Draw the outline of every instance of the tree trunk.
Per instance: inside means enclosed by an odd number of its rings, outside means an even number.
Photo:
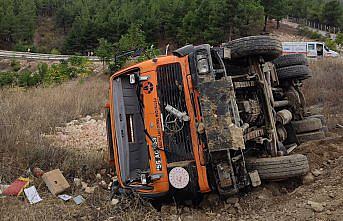
[[[231,41],[232,41],[232,36],[233,28],[231,24],[229,27],[229,33],[228,40]]]
[[[267,30],[267,25],[268,19],[268,15],[265,15],[264,29],[263,30],[265,33]]]
[[[281,20],[277,19],[277,29],[281,28],[280,27],[280,21]]]

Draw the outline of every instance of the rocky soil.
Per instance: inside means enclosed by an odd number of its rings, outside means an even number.
[[[63,127],[58,127],[55,134],[45,135],[44,136],[49,139],[54,145],[67,148],[72,148],[78,151],[95,151],[102,152],[107,149],[106,124],[103,118],[103,114],[94,117],[88,116],[72,121],[68,123]]]

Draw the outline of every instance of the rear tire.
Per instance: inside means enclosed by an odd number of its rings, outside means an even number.
[[[323,127],[321,119],[309,117],[302,120],[296,121],[292,121],[291,123],[296,133],[299,134],[314,131],[319,130]]]
[[[297,79],[302,80],[312,77],[311,70],[305,65],[297,65],[293,66],[290,66],[277,69],[277,73],[279,80]]]
[[[291,66],[300,65],[304,65],[308,66],[308,62],[306,58],[303,54],[288,54],[290,55],[285,55],[278,58],[272,61],[272,62],[278,70],[278,68],[279,68]]]
[[[273,60],[278,57],[282,54],[282,46],[281,42],[277,39],[273,37],[269,36],[251,36],[237,39],[224,44],[224,47],[231,49],[231,60],[238,60],[252,56],[262,56],[266,62]]]
[[[307,157],[303,155],[299,154],[292,155],[276,157],[268,158],[246,159],[246,163],[248,171],[257,170],[262,180],[280,180],[294,177],[298,177],[306,174],[309,170],[309,166]]]

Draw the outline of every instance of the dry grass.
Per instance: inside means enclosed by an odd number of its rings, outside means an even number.
[[[335,126],[337,123],[342,124],[343,122],[343,85],[343,72],[342,74],[343,66],[343,60],[339,58],[337,59],[326,59],[322,60],[314,61],[310,63],[310,67],[313,73],[313,77],[304,82],[304,90],[305,96],[307,100],[308,106],[312,106],[314,111],[318,111],[324,113],[324,114],[328,120],[328,125],[331,127]]]
[[[42,133],[48,133],[53,132],[55,127],[67,122],[78,117],[101,112],[106,100],[107,88],[107,81],[99,78],[88,79],[83,82],[75,81],[69,82],[58,86],[46,88],[32,88],[27,90],[16,88],[4,89],[0,91],[0,157],[1,161],[0,166],[1,175],[3,181],[9,182],[23,173],[26,169],[34,166],[38,166],[46,170],[56,168],[60,168],[72,176],[80,172],[80,166],[83,170],[87,170],[94,165],[99,165],[100,155],[92,154],[87,155],[73,152],[57,147],[53,147],[42,138]]]
[[[91,195],[85,196],[86,202],[80,205],[76,205],[73,201],[65,202],[54,197],[46,191],[40,190],[40,195],[43,199],[43,201],[34,205],[30,205],[27,201],[23,201],[13,198],[0,199],[0,218],[2,221],[25,220],[35,221],[50,220],[91,220],[124,221],[131,221],[140,220],[144,221],[157,220],[161,220],[160,214],[148,203],[144,201],[139,197],[134,195],[122,197],[119,197],[120,203],[115,206],[111,205],[108,192],[100,189],[96,189],[95,193]],[[72,191],[68,193],[75,196],[82,193],[78,191]]]
[[[67,193],[73,196],[81,194],[86,198],[86,202],[78,206],[72,201],[66,203],[51,195],[41,179],[32,177],[32,185],[36,186],[41,196],[43,201],[35,205],[30,205],[23,195],[19,197],[7,197],[0,200],[0,220],[161,220],[160,216],[152,206],[134,195],[130,197],[120,197],[120,202],[116,207],[110,204],[110,192],[97,187],[95,193],[90,195],[85,194],[80,188],[73,185],[72,178],[76,177],[81,178],[90,185],[98,185],[94,175],[107,164],[103,159],[102,153],[95,151],[77,151],[52,145],[47,139],[43,139],[42,134],[53,133],[56,127],[60,126],[70,121],[87,115],[98,114],[102,112],[107,97],[108,83],[107,79],[102,79],[94,77],[83,82],[73,81],[55,87],[23,89],[17,88],[2,89],[0,93],[0,183],[10,183],[19,176],[24,174],[27,169],[37,166],[46,171],[57,168],[61,169],[71,185]]]

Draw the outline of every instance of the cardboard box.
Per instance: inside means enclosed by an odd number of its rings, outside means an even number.
[[[69,184],[59,169],[57,169],[43,174],[42,178],[51,193],[56,196],[57,195],[63,192],[69,188],[70,186]]]

